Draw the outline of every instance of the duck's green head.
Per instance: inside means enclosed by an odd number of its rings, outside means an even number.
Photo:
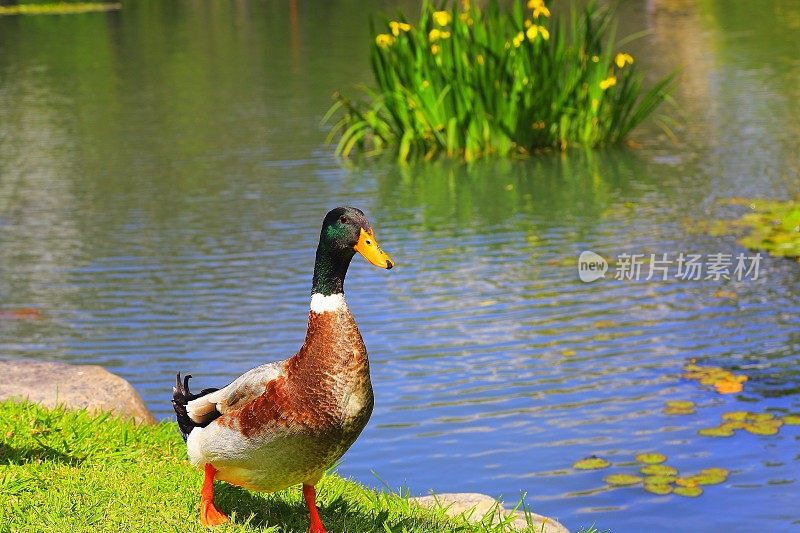
[[[334,294],[343,292],[343,281],[351,259],[358,252],[373,265],[390,270],[395,264],[388,254],[382,250],[374,236],[374,230],[362,211],[352,207],[337,207],[329,212],[324,218],[317,252],[312,293]]]

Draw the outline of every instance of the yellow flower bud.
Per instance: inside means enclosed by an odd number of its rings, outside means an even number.
[[[549,40],[549,32],[546,28],[542,26],[533,25],[526,30],[526,35],[530,41],[534,41],[537,36],[541,35],[544,40]]]
[[[406,32],[410,31],[411,25],[403,22],[391,21],[389,24],[392,33],[395,37],[399,35],[401,31]]]
[[[389,34],[378,34],[375,39],[376,44],[381,48],[385,48],[391,45],[394,41],[394,37]]]
[[[548,17],[552,14],[546,6],[543,0],[529,0],[527,4],[528,8],[533,11],[533,18],[537,18],[541,15]]]
[[[606,90],[611,87],[615,85],[616,85],[617,80],[615,79],[617,78],[612,75],[607,78],[599,83],[599,86],[602,90]]]
[[[441,26],[445,26],[450,23],[451,18],[451,14],[447,11],[437,11],[432,14],[435,23]]]
[[[618,53],[615,58],[615,62],[617,66],[621,69],[627,64],[633,64],[634,60],[630,54],[626,53]]]

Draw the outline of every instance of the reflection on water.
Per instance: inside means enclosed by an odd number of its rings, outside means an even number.
[[[399,264],[389,273],[355,260],[348,279],[348,297],[370,351],[377,400],[372,422],[342,463],[341,472],[377,486],[372,469],[395,488],[405,483],[412,492],[481,490],[513,500],[524,490],[535,510],[559,517],[573,529],[593,523],[616,531],[673,530],[675,516],[692,515],[697,530],[786,529],[798,523],[798,428],[786,427],[775,437],[702,438],[695,433],[732,409],[800,412],[798,364],[800,275],[794,262],[766,259],[759,281],[579,282],[575,258],[585,249],[612,258],[622,253],[738,253],[735,242],[686,232],[692,220],[732,214],[716,200],[731,196],[789,197],[800,191],[797,32],[800,8],[790,0],[709,2],[630,2],[621,13],[622,34],[646,27],[653,33],[629,46],[656,77],[680,67],[682,82],[676,95],[676,144],[651,126],[634,134],[642,148],[548,155],[526,162],[481,162],[468,168],[443,161],[401,168],[387,161],[343,168],[323,145],[325,132],[318,124],[335,90],[368,80],[366,15],[360,2],[216,4],[137,2],[114,14],[0,19],[0,309],[41,308],[43,318],[0,321],[0,354],[103,364],[132,381],[158,417],[170,416],[169,393],[175,370],[191,371],[203,387],[223,383],[260,362],[294,353],[304,335],[314,248],[321,217],[332,205],[353,204],[367,211],[383,244]],[[654,496],[635,489],[605,490],[601,473],[571,471],[573,461],[593,453],[622,464],[641,451],[660,451],[684,473],[716,465],[732,470],[729,480],[696,499]],[[750,376],[742,395],[721,396],[679,376],[691,357]],[[668,417],[661,413],[665,400],[692,400],[699,406],[695,415]]]

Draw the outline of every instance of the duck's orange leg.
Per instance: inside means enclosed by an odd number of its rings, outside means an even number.
[[[316,495],[315,486],[303,484],[303,494],[309,511],[310,519],[309,533],[326,533],[326,532],[319,516],[316,504]]]
[[[203,486],[201,492],[201,503],[200,516],[201,524],[207,526],[214,526],[219,525],[226,521],[228,517],[222,513],[214,506],[213,499],[213,481],[217,470],[212,464],[205,464],[205,476]]]

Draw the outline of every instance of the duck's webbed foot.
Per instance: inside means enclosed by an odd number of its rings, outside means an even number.
[[[200,520],[202,525],[207,526],[216,526],[221,524],[228,520],[227,516],[216,508],[213,502],[213,481],[217,470],[212,464],[205,464],[205,476],[202,490],[201,491],[201,499]]]

